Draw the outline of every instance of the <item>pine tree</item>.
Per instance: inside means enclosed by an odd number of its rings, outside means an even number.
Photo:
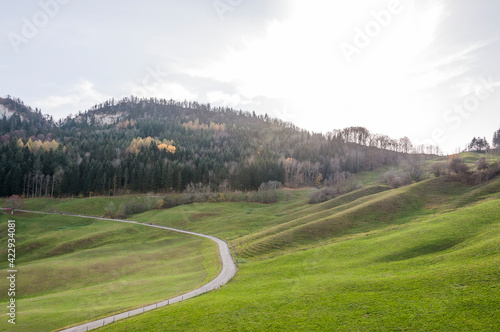
[[[493,146],[496,148],[500,148],[500,129],[498,130],[494,133],[493,142]]]
[[[180,170],[178,171],[176,187],[177,191],[178,192],[180,193],[182,189],[182,171]]]
[[[166,191],[172,191],[174,188],[174,174],[175,174],[173,165],[171,163],[167,163],[165,166],[166,170],[165,187]]]

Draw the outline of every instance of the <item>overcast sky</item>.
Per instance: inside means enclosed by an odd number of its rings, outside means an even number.
[[[466,144],[475,136],[486,137],[490,143],[494,132],[500,128],[500,0],[386,0],[382,1],[366,0],[340,1],[326,0],[138,0],[34,0],[12,1],[1,0],[0,25],[0,96],[11,95],[58,118],[86,110],[96,103],[132,95],[204,102],[278,117],[314,132],[325,132],[350,126],[366,126],[371,132],[386,134],[396,139],[407,135],[415,145],[422,143],[437,145],[449,153]]]

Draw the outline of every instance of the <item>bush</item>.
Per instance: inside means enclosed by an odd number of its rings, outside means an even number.
[[[379,178],[379,182],[386,184],[393,188],[398,188],[404,186],[409,185],[413,183],[423,181],[427,176],[425,170],[424,163],[422,157],[418,156],[410,156],[401,162],[402,169],[400,170],[392,169],[384,174]],[[434,173],[437,177],[441,175],[441,171],[442,165],[437,165],[439,166],[435,166]]]
[[[25,205],[23,199],[18,195],[12,195],[6,200],[4,204],[4,208],[19,209],[21,209],[25,207]]]
[[[258,195],[258,202],[266,204],[276,203],[278,201],[278,197],[275,191],[274,190],[272,191],[267,191],[262,193],[261,192],[259,197]]]
[[[430,170],[431,168],[431,173],[434,174],[435,177],[439,177],[446,174],[446,169],[448,168],[446,163],[436,163],[432,165],[431,164]]]
[[[263,183],[259,186],[258,190],[259,192],[266,191],[270,191],[277,190],[282,188],[282,186],[281,182],[277,181],[270,181]]]
[[[143,199],[144,204],[148,210],[154,209],[157,205],[159,198],[156,197],[150,194]]]
[[[482,157],[477,163],[476,167],[478,171],[485,170],[489,167],[485,157]]]
[[[468,182],[473,185],[477,185],[487,181],[490,179],[488,172],[486,170],[482,170],[477,172],[469,174],[467,178]]]
[[[164,202],[162,207],[168,209],[168,208],[172,208],[179,205],[177,197],[167,196],[163,199]]]
[[[197,194],[209,194],[211,191],[210,187],[208,185],[206,186],[201,183],[195,184],[191,182],[191,183],[187,185],[186,190],[185,188],[184,193]]]
[[[244,193],[240,192],[229,192],[225,193],[226,202],[242,202],[246,201],[246,197]]]
[[[111,201],[105,209],[105,212],[104,217],[108,217],[113,218],[115,215],[115,204],[112,202]]]
[[[453,179],[473,185],[476,185],[487,181],[492,179],[500,174],[500,166],[497,161],[489,166],[484,158],[478,161],[476,168],[479,170],[472,172],[462,159],[455,158],[450,161],[449,168],[453,173],[449,176],[453,178]]]
[[[309,196],[309,204],[316,204],[324,202],[336,197],[334,188],[326,188],[324,189],[319,190],[312,192]]]
[[[147,206],[144,204],[133,200],[128,204],[125,205],[124,210],[125,216],[130,216],[128,215],[136,214],[144,212],[148,210]]]
[[[473,184],[479,184],[487,181],[492,179],[497,176],[500,175],[500,165],[496,162],[490,165],[486,164],[486,168],[482,168],[481,170],[476,172],[469,175],[469,182]]]
[[[415,182],[419,182],[425,179],[425,170],[424,163],[422,157],[418,156],[408,156],[402,163],[402,165],[406,174],[405,176],[409,176],[409,184]]]
[[[449,163],[449,168],[450,172],[452,172],[458,175],[464,175],[469,173],[469,168],[466,164],[464,160],[460,158],[452,158]]]
[[[412,183],[412,179],[410,173],[407,171],[402,171],[390,170],[382,175],[379,179],[379,182],[386,184],[392,188],[397,188],[408,185]]]
[[[362,188],[361,182],[357,180],[355,176],[348,174],[346,179],[345,174],[343,174],[333,181],[334,185],[328,188],[326,188],[312,192],[309,196],[309,204],[315,204],[320,203],[334,198],[338,195],[342,195],[353,191]]]

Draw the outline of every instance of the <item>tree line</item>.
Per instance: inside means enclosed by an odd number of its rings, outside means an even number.
[[[0,196],[21,195],[27,197],[112,195],[128,193],[165,192],[183,192],[189,185],[200,184],[214,191],[242,191],[257,190],[261,184],[276,181],[290,187],[310,186],[319,183],[330,184],[348,179],[353,174],[397,162],[403,154],[424,152],[415,148],[407,138],[395,140],[383,135],[372,134],[363,127],[352,127],[322,135],[302,130],[290,123],[264,115],[192,102],[179,102],[164,99],[128,97],[118,101],[113,99],[94,106],[89,110],[56,122],[50,118],[14,99],[0,99],[3,106],[20,111],[9,117],[0,118]],[[431,148],[427,152],[437,153],[439,149]]]

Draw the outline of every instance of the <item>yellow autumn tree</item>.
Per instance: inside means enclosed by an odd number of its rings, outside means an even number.
[[[47,141],[42,143],[42,147],[46,152],[51,151],[55,151],[59,147],[59,143],[57,141],[53,140],[49,142]]]
[[[138,154],[141,149],[150,147],[153,143],[157,146],[159,150],[164,150],[171,153],[175,153],[176,149],[173,141],[165,140],[161,141],[150,137],[144,139],[139,137],[133,139],[130,145],[126,151],[130,153]]]
[[[116,126],[117,129],[124,129],[128,127],[130,124],[130,126],[134,126],[137,122],[135,120],[131,119],[132,120],[126,120],[122,122],[117,123]]]
[[[200,130],[212,130],[217,132],[221,132],[226,131],[226,125],[224,124],[219,124],[212,122],[211,121],[209,125],[206,124],[200,123],[199,119],[195,119],[193,123],[193,121],[186,122],[188,123],[183,123],[183,127],[186,129],[190,129],[195,131]]]
[[[319,173],[315,180],[315,183],[316,187],[320,187],[321,185],[322,179],[323,181],[323,177],[322,173]]]
[[[24,143],[20,138],[17,142],[18,146],[23,147],[28,147],[29,151],[35,152],[39,151],[41,149],[46,152],[53,151],[57,150],[59,148],[59,144],[56,140],[42,142],[41,140],[35,140],[33,141],[30,137],[26,143]]]

